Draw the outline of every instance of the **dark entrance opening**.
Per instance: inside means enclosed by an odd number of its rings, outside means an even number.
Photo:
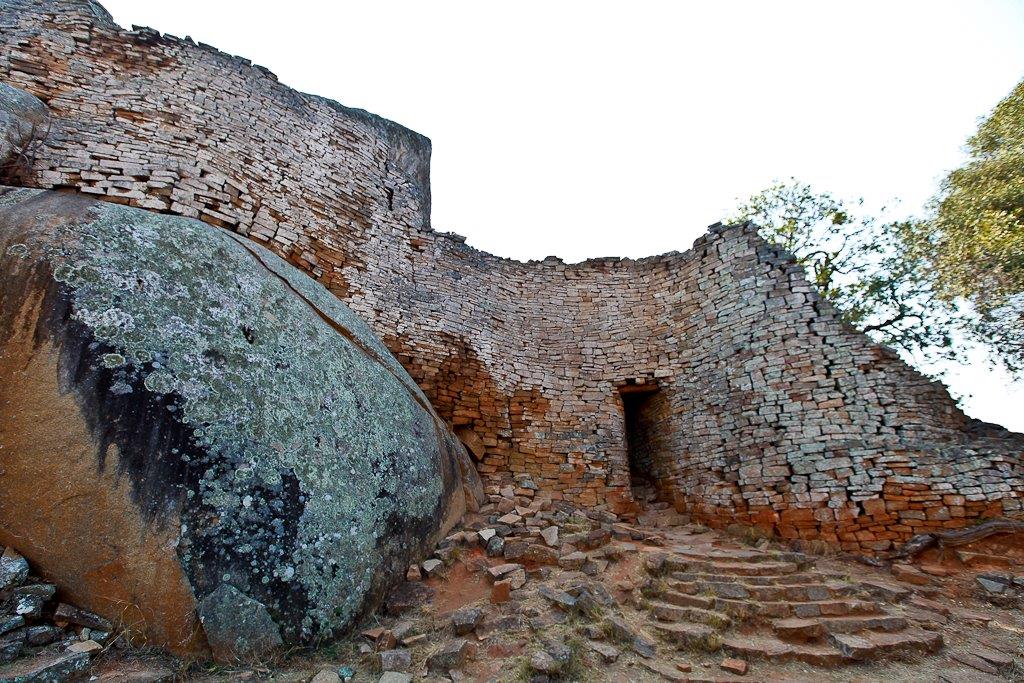
[[[634,500],[638,503],[643,504],[656,500],[658,493],[658,486],[661,475],[658,455],[661,440],[658,431],[658,416],[663,413],[664,403],[663,397],[656,385],[629,385],[620,388],[624,415],[630,483]]]

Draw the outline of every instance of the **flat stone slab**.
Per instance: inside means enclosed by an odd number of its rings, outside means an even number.
[[[90,658],[87,653],[74,653],[72,654],[45,654],[30,658],[23,658],[6,665],[0,666],[0,681],[7,683],[54,682],[68,680],[89,668]]]
[[[821,622],[812,619],[791,618],[774,621],[772,624],[773,631],[781,640],[800,643],[820,639],[825,633],[825,629]]]

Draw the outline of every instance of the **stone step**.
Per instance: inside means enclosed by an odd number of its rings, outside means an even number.
[[[777,575],[792,574],[798,572],[799,568],[796,563],[788,562],[768,561],[756,563],[687,559],[671,556],[665,560],[665,566],[671,571],[703,572],[720,575],[749,576]]]
[[[800,572],[791,574],[775,575],[744,576],[738,575],[724,575],[716,573],[681,571],[671,573],[672,578],[683,581],[696,581],[707,580],[721,582],[741,582],[756,585],[768,586],[777,585],[792,585],[814,583],[819,583],[829,580],[815,574]]]
[[[904,586],[892,582],[873,579],[861,581],[858,584],[860,588],[873,596],[887,601],[891,603],[898,603],[908,598],[912,595],[912,591]]]
[[[826,634],[825,628],[820,621],[816,619],[787,618],[775,620],[772,624],[772,630],[777,638],[788,643],[804,643],[820,641]]]
[[[866,631],[901,631],[909,625],[904,617],[882,614],[880,615],[850,615],[846,616],[808,619],[804,618],[789,618],[772,621],[772,628],[777,637],[787,642],[812,642],[821,640],[830,634],[851,634]]]
[[[971,668],[949,666],[940,671],[938,679],[940,683],[1005,683],[1006,679],[1002,677],[981,672]]]
[[[724,639],[722,647],[728,653],[750,659],[766,659],[773,662],[797,661],[820,667],[835,667],[843,664],[847,659],[840,650],[828,644],[803,644],[784,642],[770,636],[746,635]]]
[[[745,562],[789,562],[802,565],[813,565],[814,559],[808,555],[791,551],[772,551],[768,552],[749,549],[731,549],[676,546],[667,549],[672,553],[681,557],[693,560],[707,560]]]
[[[680,622],[691,622],[704,624],[719,629],[724,629],[731,626],[732,620],[728,615],[714,610],[704,609],[697,607],[683,607],[663,602],[652,602],[650,608],[655,617],[661,621]]]
[[[840,598],[827,600],[800,602],[793,602],[787,601],[762,604],[776,606],[780,609],[787,608],[792,616],[804,618],[812,618],[821,616],[832,617],[839,617],[849,615],[858,615],[881,614],[883,610],[879,604],[873,601],[854,598]]]
[[[674,546],[667,549],[673,554],[691,560],[725,560],[755,562],[772,559],[767,553],[750,550],[732,550],[709,547]]]
[[[711,608],[728,614],[733,617],[746,619],[753,618],[778,619],[794,617],[799,618],[836,617],[857,614],[865,615],[882,613],[880,606],[874,602],[855,599],[840,599],[804,602],[780,601],[771,601],[763,602],[722,598],[714,598]]]
[[[908,622],[904,617],[884,614],[876,615],[852,615],[836,617],[825,617],[818,619],[829,634],[845,634],[858,633],[864,631],[882,631],[891,632],[900,631],[907,628]]]
[[[669,604],[681,607],[694,607],[704,609],[715,609],[716,598],[706,596],[687,594],[670,590],[663,593],[659,596],[660,600]]]
[[[765,602],[787,601],[792,602],[817,602],[852,596],[858,592],[858,587],[852,584],[838,583],[827,583],[794,585],[758,586],[743,582],[698,581],[691,582],[675,581],[669,585],[679,593],[704,595],[743,600],[750,599]]]
[[[681,671],[670,664],[654,660],[647,660],[639,657],[638,662],[641,667],[659,676],[663,679],[677,683],[687,683],[691,680],[688,674]]]
[[[657,634],[680,649],[688,649],[692,648],[709,650],[716,649],[718,636],[717,632],[710,626],[697,623],[675,623],[653,622],[652,627]]]
[[[939,650],[943,645],[943,638],[941,634],[914,628],[892,633],[867,631],[855,634],[833,633],[829,638],[830,643],[847,658],[860,661],[886,657],[897,657],[905,655],[926,654]]]

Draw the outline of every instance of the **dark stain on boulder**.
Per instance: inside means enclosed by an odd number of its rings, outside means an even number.
[[[94,202],[76,195],[21,190],[0,193],[0,351],[31,324],[34,347],[57,349],[61,390],[73,392],[96,444],[97,477],[111,467],[130,483],[132,500],[153,527],[177,526],[176,554],[199,603],[227,584],[265,607],[286,643],[308,642],[336,634],[376,605],[387,590],[464,509],[462,447],[436,415],[421,392],[364,324],[326,291],[270,253],[199,222]]]

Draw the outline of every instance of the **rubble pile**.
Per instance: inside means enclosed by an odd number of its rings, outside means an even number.
[[[106,619],[57,599],[57,587],[31,574],[29,562],[13,548],[7,547],[0,558],[0,681],[65,681],[89,668],[91,658],[113,642],[114,626]]]

